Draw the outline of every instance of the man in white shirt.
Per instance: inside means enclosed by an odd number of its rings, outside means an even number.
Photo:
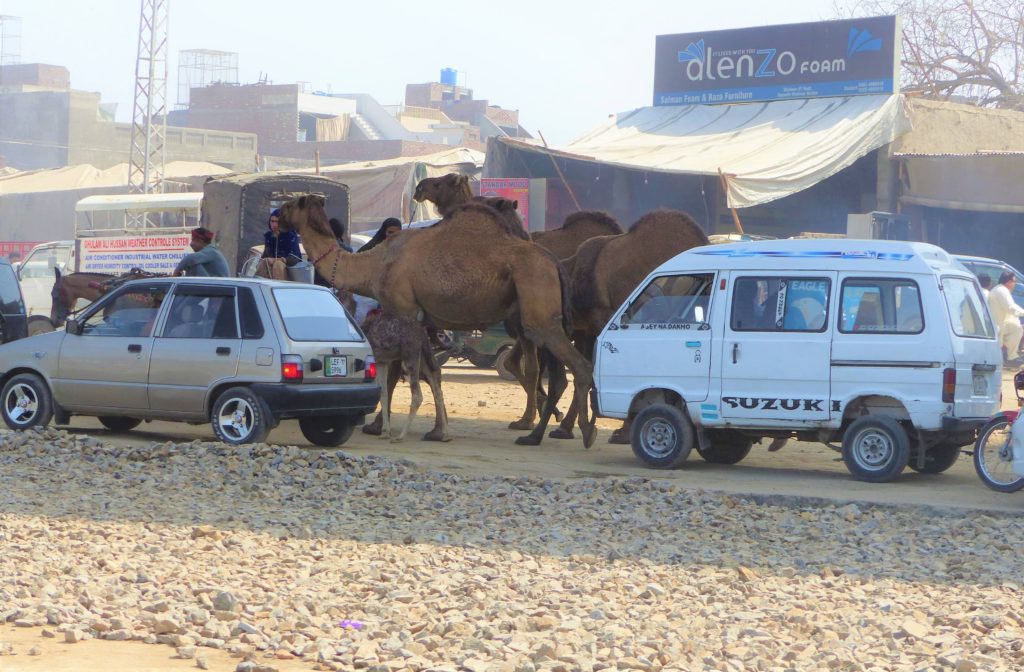
[[[1020,323],[1020,317],[1024,315],[1024,309],[1017,305],[1012,296],[1012,291],[1016,282],[1015,274],[1010,271],[1004,271],[1000,276],[998,285],[991,289],[988,299],[990,310],[997,329],[1001,345],[1004,352],[1004,364],[1012,364],[1017,359],[1021,338],[1024,333]]]

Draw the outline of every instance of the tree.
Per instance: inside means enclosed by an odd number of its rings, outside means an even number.
[[[927,97],[946,100],[953,99],[982,106],[1024,110],[1024,1],[1015,0],[855,0],[848,4],[837,4],[837,9],[843,16],[862,16],[896,14],[901,17],[903,38],[902,69],[902,89],[906,92],[919,92]]]

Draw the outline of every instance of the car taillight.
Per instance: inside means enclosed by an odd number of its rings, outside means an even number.
[[[294,355],[282,355],[281,368],[282,380],[288,382],[301,382],[303,379],[303,363],[301,357]]]
[[[953,403],[955,399],[956,377],[956,370],[953,368],[946,368],[943,372],[942,397],[942,401],[945,403]]]
[[[371,356],[367,358],[366,363],[364,377],[365,381],[372,381],[376,379],[377,371],[377,366],[374,357]]]

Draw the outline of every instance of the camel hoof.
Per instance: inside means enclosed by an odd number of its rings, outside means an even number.
[[[622,429],[618,429],[613,432],[608,441],[610,444],[627,445],[631,443],[628,432],[622,430]]]
[[[535,425],[533,421],[523,420],[525,419],[521,419],[516,421],[511,422],[507,427],[512,430],[528,431],[533,429]]]
[[[382,431],[382,422],[379,417],[372,422],[373,423],[365,424],[362,428],[362,432],[368,435],[379,436]]]
[[[393,437],[391,437],[389,432],[382,432],[380,433],[375,435],[378,439],[379,440],[389,440]]]
[[[424,441],[447,442],[452,440],[450,436],[443,432],[434,430],[424,434],[422,440]]]
[[[575,438],[572,430],[565,430],[559,427],[549,432],[548,436],[553,439],[571,439]]]
[[[515,445],[535,446],[540,445],[542,439],[531,434],[532,435],[528,435],[519,437],[515,440]]]
[[[563,413],[556,408],[554,411],[554,417],[556,421],[560,423],[563,419],[564,417],[564,413]]]
[[[588,449],[592,447],[596,439],[597,433],[596,426],[593,424],[580,428],[583,435],[584,447]]]

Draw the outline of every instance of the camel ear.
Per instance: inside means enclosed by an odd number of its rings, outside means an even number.
[[[456,175],[456,183],[460,186],[468,186],[469,180],[468,176],[464,175]]]
[[[296,203],[298,208],[302,209],[306,207],[306,198],[308,198],[304,195],[300,197],[299,197]]]
[[[518,210],[518,200],[512,200],[511,202],[511,206],[512,210]]]

